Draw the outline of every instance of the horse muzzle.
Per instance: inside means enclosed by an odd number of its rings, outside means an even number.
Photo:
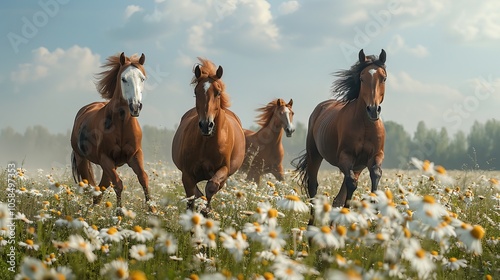
[[[213,133],[214,132],[215,124],[213,121],[205,120],[201,120],[203,121],[199,121],[199,125],[201,132],[203,136],[211,136]]]
[[[129,107],[130,113],[132,117],[138,117],[142,108],[142,103],[140,102],[136,103],[129,103]]]
[[[371,121],[376,121],[379,119],[381,110],[381,106],[375,105],[371,105],[366,107],[368,116]]]
[[[287,127],[283,130],[285,130],[286,137],[291,137],[295,130],[293,127]]]

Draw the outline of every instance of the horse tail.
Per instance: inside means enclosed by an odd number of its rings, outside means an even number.
[[[73,178],[75,182],[75,183],[79,183],[79,182],[81,178],[80,174],[78,172],[77,168],[76,157],[74,151],[71,154],[71,160],[72,172]]]
[[[291,165],[295,168],[294,172],[297,174],[294,177],[294,178],[302,188],[302,192],[306,194],[310,197],[309,192],[307,187],[307,183],[309,178],[309,175],[307,171],[307,154],[306,150],[303,150],[299,156],[291,161]]]

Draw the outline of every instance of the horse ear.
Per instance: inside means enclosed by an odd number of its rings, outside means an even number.
[[[386,58],[386,53],[384,49],[382,49],[380,55],[379,54],[379,59],[382,64],[385,64]]]
[[[199,66],[200,65],[196,65],[194,73],[195,73],[195,76],[198,80],[201,75],[201,70]]]
[[[288,104],[291,108],[293,105],[293,99],[290,99],[289,103]]]
[[[219,66],[216,72],[216,75],[218,79],[222,79],[221,78],[223,74],[223,68],[220,66]]]
[[[123,65],[125,64],[125,56],[123,51],[120,56],[120,64]]]
[[[139,63],[140,65],[144,65],[145,60],[145,56],[142,52],[141,58],[140,56]]]
[[[284,105],[282,101],[282,99],[278,98],[276,102],[277,106],[278,107],[282,107],[280,106]]]
[[[359,61],[360,63],[364,63],[365,61],[365,55],[363,49],[361,49],[358,55]]]

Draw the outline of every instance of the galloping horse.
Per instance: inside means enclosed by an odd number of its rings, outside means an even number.
[[[107,188],[111,185],[116,193],[118,212],[121,207],[121,195],[123,188],[123,184],[117,173],[116,168],[126,163],[132,168],[143,188],[146,202],[150,200],[148,188],[148,177],[143,168],[143,154],[141,146],[142,136],[142,131],[137,119],[142,108],[142,93],[146,76],[143,65],[145,61],[144,53],[139,59],[135,56],[127,57],[123,54],[109,57],[103,67],[108,69],[99,74],[99,80],[96,87],[103,98],[110,100],[105,102],[94,102],[83,107],[77,112],[71,136],[72,156],[72,171],[75,182],[82,180],[87,180],[91,186],[96,186],[92,169],[91,162],[101,166],[102,170],[102,177],[98,186]],[[103,195],[94,197],[94,204],[99,203]],[[149,207],[151,211],[155,211],[153,207]]]
[[[205,189],[207,201],[207,208],[202,210],[205,215],[210,211],[210,202],[212,198],[224,185],[228,177],[239,169],[243,161],[245,153],[245,138],[239,118],[229,109],[229,97],[225,90],[225,85],[221,79],[224,69],[220,66],[216,69],[214,64],[209,60],[198,58],[201,63],[196,65],[193,71],[195,75],[192,79],[191,83],[194,87],[196,106],[185,113],[174,136],[172,146],[172,155],[173,161],[182,174],[182,180],[188,202],[188,208],[194,211],[194,201],[191,197],[197,198],[204,195],[197,187],[197,183],[204,180],[208,180]]]
[[[335,207],[341,206],[348,207],[353,194],[357,187],[358,178],[363,169],[368,167],[371,180],[371,192],[376,191],[382,172],[381,166],[384,156],[385,129],[379,117],[384,96],[387,73],[385,67],[386,53],[383,49],[378,57],[365,55],[362,49],[359,53],[359,61],[348,70],[340,71],[335,74],[339,79],[333,83],[333,90],[337,100],[332,99],[319,103],[310,116],[306,141],[306,153],[294,160],[301,184],[306,187],[310,198],[316,196],[318,185],[317,175],[323,158],[332,165],[337,166],[344,175],[344,179],[340,190],[333,203]],[[310,224],[314,223],[314,212],[312,208],[311,217]]]
[[[288,104],[282,99],[275,99],[265,106],[256,110],[262,112],[257,118],[257,123],[262,127],[256,132],[249,130],[244,130],[246,139],[246,154],[241,170],[247,173],[247,179],[259,183],[262,174],[271,173],[280,181],[284,181],[284,172],[282,162],[284,155],[284,151],[282,141],[283,129],[287,137],[291,137],[294,131],[293,118],[294,113],[292,110],[293,101],[291,98]]]

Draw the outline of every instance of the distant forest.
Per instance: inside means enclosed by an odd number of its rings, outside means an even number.
[[[432,161],[449,169],[469,170],[471,169],[500,170],[500,121],[492,119],[484,123],[475,122],[472,126],[468,135],[462,132],[450,136],[444,127],[439,130],[427,128],[424,122],[419,123],[414,135],[408,134],[402,125],[392,121],[385,121],[386,135],[384,168],[409,169],[409,158],[415,157]],[[28,168],[41,168],[64,167],[69,165],[71,152],[69,131],[65,134],[53,134],[46,127],[40,126],[29,127],[22,135],[10,127],[0,130],[0,166],[5,166],[8,162],[13,161]],[[171,143],[175,130],[144,125],[143,130],[143,149],[146,162],[156,162],[161,161],[174,168],[171,158]],[[304,150],[305,146],[306,126],[302,123],[297,123],[295,132],[291,138],[282,137],[286,153],[284,163],[286,168],[291,168],[290,162]]]

